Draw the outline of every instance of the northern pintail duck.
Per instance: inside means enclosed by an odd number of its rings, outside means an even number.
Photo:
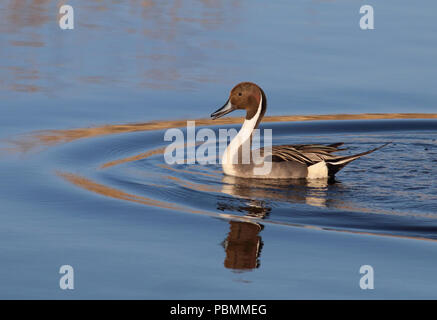
[[[260,175],[256,169],[264,165],[258,161],[241,162],[242,154],[243,146],[248,143],[250,148],[253,132],[258,126],[266,111],[267,102],[265,92],[257,85],[250,82],[244,82],[237,85],[231,90],[229,98],[223,107],[211,114],[212,119],[217,119],[235,110],[246,110],[246,116],[243,124],[238,133],[226,148],[222,156],[222,164],[223,170],[226,175],[249,178],[286,179],[308,179],[331,178],[346,165],[362,156],[373,152],[385,146],[386,144],[365,152],[353,155],[343,156],[332,154],[345,149],[338,148],[344,143],[337,143],[328,145],[312,144],[286,145],[272,146],[271,152],[264,152],[263,147],[259,151],[264,161],[270,161],[270,170]]]

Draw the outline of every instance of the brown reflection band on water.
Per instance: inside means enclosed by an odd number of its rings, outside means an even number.
[[[133,195],[120,190],[97,183],[87,178],[85,178],[75,174],[63,172],[57,172],[57,175],[63,178],[73,184],[77,186],[92,192],[109,197],[138,203],[146,205],[151,206],[168,209],[177,210],[193,213],[202,213],[202,211],[194,210],[180,206],[167,202],[160,201],[141,196]]]
[[[107,162],[100,166],[101,170],[112,166],[118,165],[123,163],[136,161],[147,158],[151,156],[156,155],[163,154],[165,150],[165,147],[161,147],[163,148],[159,148],[148,151],[137,155],[125,158]]]
[[[42,47],[44,46],[44,42],[34,41],[10,41],[10,43],[11,45],[21,47],[21,46],[26,47]]]
[[[44,147],[53,146],[62,143],[68,143],[79,139],[90,138],[108,135],[134,132],[158,130],[186,127],[188,121],[192,121],[188,119],[186,120],[160,121],[154,121],[145,123],[110,125],[106,125],[98,127],[70,129],[62,130],[51,130],[39,131],[17,139],[11,139],[7,142],[13,143],[17,148],[13,149],[17,152],[25,152],[37,147],[46,146]],[[268,116],[263,119],[263,123],[270,122],[286,122],[309,121],[336,120],[354,120],[387,119],[437,119],[437,114],[419,113],[365,113],[361,114],[343,114],[321,115],[298,115]],[[198,126],[241,124],[244,118],[241,117],[231,117],[216,120],[206,119],[200,119],[194,120]]]
[[[229,214],[219,214],[211,212],[199,210],[194,210],[190,208],[173,204],[172,203],[148,198],[143,196],[134,195],[121,190],[98,183],[88,178],[72,173],[57,171],[56,175],[78,187],[103,196],[121,200],[133,202],[144,205],[149,206],[197,214],[207,215],[209,216],[228,219],[232,219],[240,221],[250,221],[250,218]],[[211,189],[206,191],[212,191]]]
[[[170,180],[171,180],[177,183],[181,186],[195,191],[210,192],[214,192],[218,193],[220,192],[220,188],[216,186],[212,186],[205,184],[196,183],[192,182],[173,176],[163,176],[163,178]]]
[[[165,169],[177,172],[187,173],[191,174],[195,173],[193,171],[181,169],[174,168],[168,165],[162,164],[157,165],[157,166],[162,168]],[[201,172],[197,172],[194,174],[199,175],[201,175],[209,177],[216,177],[218,176],[213,174]]]
[[[103,169],[129,162],[137,161],[140,160],[145,159],[154,155],[159,155],[164,153],[166,148],[167,147],[160,147],[162,148],[157,148],[137,155],[124,158],[111,161],[105,163],[100,166],[100,169]],[[175,146],[175,148],[186,148],[188,144],[184,144],[180,144]],[[199,142],[193,145],[197,146],[201,144],[201,143],[202,142]]]

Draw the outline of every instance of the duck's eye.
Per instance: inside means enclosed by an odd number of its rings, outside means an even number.
[[[242,96],[242,93],[240,92],[237,94],[240,96]]]

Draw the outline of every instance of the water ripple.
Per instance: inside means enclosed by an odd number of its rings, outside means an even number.
[[[263,125],[273,129],[274,144],[291,143],[330,143],[342,141],[350,148],[347,152],[354,153],[369,149],[388,141],[393,142],[390,146],[350,164],[338,176],[336,181],[320,180],[256,180],[224,176],[219,165],[181,164],[168,166],[162,156],[167,143],[163,141],[163,129],[184,125],[184,121],[155,122],[148,124],[118,125],[95,128],[39,132],[23,139],[14,139],[16,150],[27,151],[39,146],[52,147],[65,143],[62,147],[53,148],[48,166],[61,178],[80,188],[101,196],[174,211],[205,215],[232,220],[230,228],[246,233],[253,241],[248,245],[251,252],[259,252],[262,245],[257,239],[262,224],[275,224],[324,230],[403,237],[432,240],[437,239],[437,193],[435,155],[437,120],[381,120],[377,121],[352,121],[276,122]],[[231,233],[224,246],[230,250],[236,250]],[[231,125],[236,120],[228,119],[221,124]],[[255,260],[251,259],[251,264],[240,268],[252,267]],[[210,125],[206,119],[198,125]],[[226,261],[230,266],[236,261]],[[245,226],[237,223],[250,223]]]

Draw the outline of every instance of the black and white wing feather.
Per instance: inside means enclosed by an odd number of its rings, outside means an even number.
[[[335,152],[347,150],[338,148],[344,144],[342,142],[329,145],[311,144],[289,145],[272,146],[271,153],[271,158],[273,162],[294,161],[307,165],[309,167],[324,160],[328,168],[329,176],[333,176],[341,169],[350,162],[359,158],[362,156],[369,154],[386,146],[388,143],[368,151],[352,155],[344,156],[334,155]],[[264,153],[264,150],[260,151]],[[268,157],[268,154],[264,155]]]

